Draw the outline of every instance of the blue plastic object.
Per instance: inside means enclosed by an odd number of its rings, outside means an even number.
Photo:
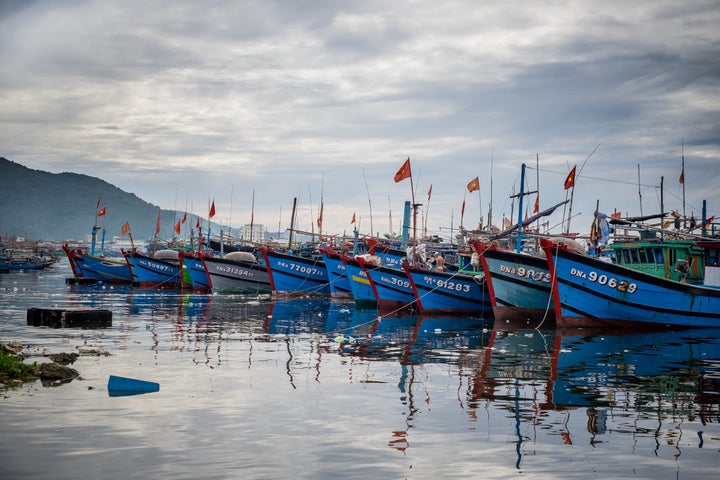
[[[108,382],[108,391],[110,396],[124,396],[155,392],[159,391],[159,385],[158,383],[111,375],[110,374]]]

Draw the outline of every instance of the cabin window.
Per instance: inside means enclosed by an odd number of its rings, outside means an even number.
[[[664,259],[663,250],[660,248],[656,247],[652,249],[654,254],[655,263],[658,264],[664,264]]]
[[[644,248],[639,248],[638,251],[639,263],[642,264],[647,264],[648,262],[646,249]]]
[[[711,249],[707,249],[706,252],[706,265],[713,266],[720,264],[720,256],[719,254],[720,250],[713,248]]]
[[[640,263],[639,260],[639,258],[638,249],[631,249],[630,251],[631,259],[630,263],[636,264]]]
[[[628,249],[623,249],[623,263],[627,264],[631,263],[631,259],[630,250]]]

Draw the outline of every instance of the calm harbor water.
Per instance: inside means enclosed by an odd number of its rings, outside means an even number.
[[[219,479],[339,478],[426,479],[451,478],[587,478],[702,479],[716,477],[720,458],[720,343],[717,330],[639,333],[539,330],[507,331],[483,320],[430,317],[377,318],[374,311],[356,310],[353,305],[324,298],[287,300],[235,295],[204,295],[113,286],[65,284],[71,272],[64,258],[50,271],[0,274],[0,334],[3,342],[19,340],[31,354],[102,351],[102,355],[82,354],[73,366],[83,378],[55,387],[44,387],[39,381],[0,393],[0,478],[188,478]],[[112,327],[103,329],[55,329],[26,326],[28,307],[100,307],[113,311]],[[158,382],[160,391],[132,396],[110,396],[106,385],[110,374]]]

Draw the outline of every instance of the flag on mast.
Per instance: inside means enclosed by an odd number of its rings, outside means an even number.
[[[159,211],[157,216],[155,233],[156,237],[159,233],[160,231],[160,211]]]
[[[106,214],[106,207],[103,207],[97,214],[98,217],[103,216]]]
[[[210,218],[214,217],[216,213],[215,208],[215,206],[214,199],[213,199],[211,207],[209,213],[209,218]]]
[[[121,235],[125,235],[129,233],[130,232],[130,228],[129,223],[130,222],[126,221],[121,228]]]
[[[403,180],[411,177],[411,172],[410,159],[408,158],[402,165],[395,175],[393,180],[397,183]]]
[[[574,187],[576,172],[576,166],[574,166],[569,173],[565,180],[564,185],[564,189],[567,190],[573,187]]]
[[[356,222],[356,217],[355,212],[353,212],[352,221],[351,219],[351,224],[355,224]]]
[[[479,178],[480,177],[476,177],[470,181],[467,185],[468,192],[472,192],[471,193],[480,189]]]

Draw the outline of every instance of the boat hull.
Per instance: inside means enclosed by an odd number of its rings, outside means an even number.
[[[211,282],[201,255],[192,253],[180,252],[180,259],[183,270],[183,282],[187,276],[187,278],[193,291],[197,293],[209,293],[211,290]]]
[[[343,261],[346,267],[346,272],[349,278],[351,291],[356,307],[363,308],[377,308],[377,300],[371,284],[364,269],[361,267],[359,259],[344,256]]]
[[[487,286],[497,326],[498,325],[535,328],[539,326],[551,327],[555,325],[555,313],[551,297],[551,283],[547,261],[543,258],[522,254],[512,251],[496,249],[491,247],[483,251],[479,256],[487,282]]]
[[[380,266],[361,260],[360,262],[370,282],[377,301],[378,310],[382,313],[394,313],[405,312],[414,313],[418,310],[414,293],[410,282],[404,270],[385,266]]]
[[[472,315],[481,316],[492,313],[492,307],[483,274],[474,274],[440,271],[418,268],[404,263],[403,267],[412,287],[420,314]]]
[[[704,287],[672,281],[605,262],[596,258],[575,253],[563,246],[559,246],[544,239],[541,244],[546,253],[553,284],[553,295],[557,327],[598,326],[647,327],[655,326],[686,327],[720,327],[720,289]]]
[[[179,264],[153,258],[138,252],[132,252],[122,251],[131,270],[134,283],[138,283],[141,287],[162,288],[181,288],[181,268]]]
[[[63,245],[63,248],[71,265],[74,276],[78,279],[82,279],[112,283],[132,283],[132,272],[126,260],[113,259],[86,254],[79,250],[73,250]]]
[[[262,293],[269,293],[271,289],[270,281],[267,269],[258,263],[240,260],[235,260],[213,257],[204,257],[203,260],[209,276],[212,289],[215,292],[226,292],[249,293],[253,292]]]
[[[262,247],[261,251],[266,264],[272,290],[274,294],[291,295],[330,294],[330,290],[328,274],[324,262],[313,258],[300,257],[276,251],[270,248]]]
[[[352,296],[350,281],[341,255],[328,249],[322,250],[322,258],[326,266],[328,277],[331,296],[336,297],[348,297]]]

